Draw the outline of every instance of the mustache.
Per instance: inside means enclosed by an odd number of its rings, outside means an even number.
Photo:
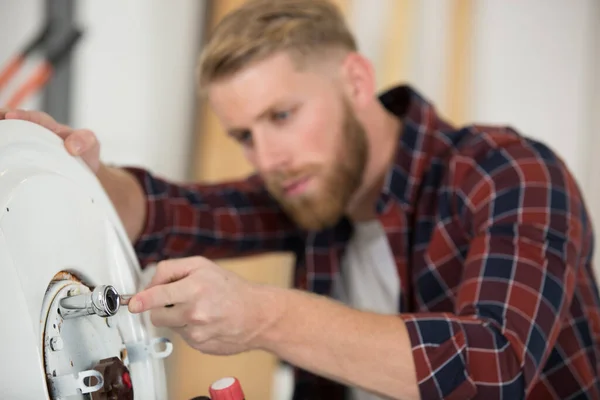
[[[309,175],[315,174],[321,168],[315,164],[311,164],[300,168],[281,170],[271,172],[265,176],[266,180],[270,183],[279,186],[281,186],[282,183],[292,181],[303,178]]]

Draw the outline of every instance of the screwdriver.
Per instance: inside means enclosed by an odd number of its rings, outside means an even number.
[[[123,295],[122,293],[120,296],[120,304],[123,305],[128,305],[131,299],[134,295],[133,294],[129,294]]]

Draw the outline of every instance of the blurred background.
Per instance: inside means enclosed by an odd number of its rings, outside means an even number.
[[[361,50],[374,62],[381,90],[397,83],[409,83],[435,104],[439,112],[455,124],[478,122],[508,124],[527,135],[544,141],[564,158],[576,176],[586,196],[596,227],[600,229],[600,22],[600,1],[524,0],[517,2],[488,0],[334,0],[344,12],[357,37]],[[104,162],[143,166],[165,177],[180,181],[204,180],[211,181],[242,176],[251,171],[235,145],[225,136],[211,111],[196,98],[194,73],[198,54],[212,27],[227,12],[240,5],[244,0],[0,0],[0,62],[5,68],[41,30],[49,16],[66,32],[75,26],[83,33],[52,71],[43,67],[43,53],[33,53],[17,76],[0,89],[0,106],[10,102],[31,76],[18,107],[45,110],[61,122],[94,130],[101,141]],[[257,351],[231,357],[209,357],[188,349],[175,337],[176,350],[168,361],[170,400],[185,400],[205,392],[209,383],[225,375],[238,375],[249,399],[287,399],[290,387],[289,376],[272,356]],[[253,280],[288,286],[292,259],[283,253],[227,262],[221,264]],[[61,48],[61,34],[53,32],[49,42]]]

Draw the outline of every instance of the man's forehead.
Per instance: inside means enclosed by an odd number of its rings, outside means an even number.
[[[223,122],[229,125],[245,125],[251,123],[267,110],[279,107],[290,102],[295,98],[299,98],[301,93],[281,87],[271,90],[265,90],[254,92],[249,90],[245,91],[232,90],[230,87],[215,87],[213,91],[209,91],[208,97],[211,104],[216,113]]]
[[[211,84],[208,89],[207,93],[209,101],[219,116],[224,122],[233,124],[246,123],[255,118],[270,108],[284,105],[286,103],[308,98],[323,89],[323,79],[317,72],[302,69],[298,70],[289,58],[275,56],[250,66],[238,72],[227,78]]]

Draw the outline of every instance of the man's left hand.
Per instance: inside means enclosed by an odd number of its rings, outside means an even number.
[[[129,310],[134,313],[150,311],[152,323],[158,327],[169,327],[179,333],[190,346],[204,353],[223,355],[233,354],[256,348],[255,338],[268,323],[271,308],[276,306],[265,288],[245,280],[234,273],[220,267],[211,261],[202,257],[192,257],[159,262],[157,271],[148,287],[134,296],[129,303]]]

